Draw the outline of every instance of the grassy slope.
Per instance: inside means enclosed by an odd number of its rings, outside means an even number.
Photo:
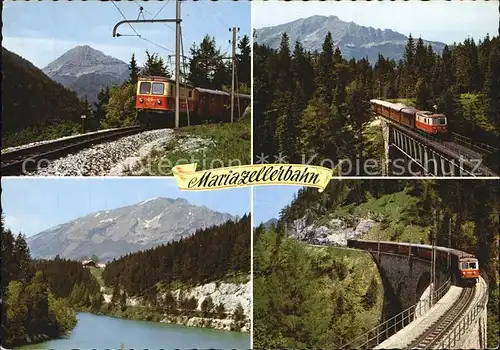
[[[406,190],[392,194],[384,195],[377,199],[369,196],[367,200],[359,205],[352,204],[339,207],[339,208],[316,221],[318,225],[324,224],[333,219],[337,218],[345,220],[349,223],[354,224],[361,218],[368,218],[377,221],[379,224],[360,236],[361,239],[386,240],[396,240],[415,243],[423,242],[428,243],[428,234],[432,228],[431,224],[424,226],[415,225],[411,220],[412,213],[416,208],[418,199],[408,194]]]
[[[185,127],[176,131],[175,140],[170,143],[167,151],[160,154],[156,152],[152,154],[152,165],[149,170],[145,171],[142,175],[158,175],[167,176],[172,175],[170,168],[166,169],[163,164],[172,164],[172,167],[179,164],[187,164],[193,162],[198,162],[197,170],[247,164],[250,164],[251,142],[251,122],[250,117],[232,124],[228,123],[224,124],[196,125],[198,126]],[[177,148],[189,136],[213,140],[214,144],[204,151],[194,150],[181,150]],[[166,162],[167,158],[170,162]]]

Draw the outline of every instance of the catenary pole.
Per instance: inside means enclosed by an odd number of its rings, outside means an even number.
[[[176,0],[176,48],[175,52],[176,58],[176,66],[175,71],[176,89],[175,112],[175,127],[179,129],[180,101],[180,38],[181,32],[180,34],[181,27],[180,29],[181,9],[181,0]]]
[[[176,19],[155,19],[145,20],[147,19],[139,20],[123,20],[115,24],[113,31],[113,37],[118,37],[122,35],[117,32],[118,27],[123,24],[140,23],[161,23],[176,22],[176,65],[175,69],[176,77],[176,96],[175,127],[178,128],[179,126],[180,86],[179,80],[180,72],[180,24],[182,20],[181,17],[181,7],[180,9],[181,0],[176,0],[177,4],[176,11]]]

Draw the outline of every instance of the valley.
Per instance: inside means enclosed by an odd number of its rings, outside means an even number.
[[[249,347],[249,333],[251,328],[250,233],[249,197],[227,194],[233,191],[249,194],[247,190],[228,190],[218,205],[210,197],[191,197],[196,204],[185,198],[165,196],[164,193],[178,192],[172,179],[159,197],[146,197],[139,201],[130,201],[140,193],[135,181],[118,180],[112,185],[120,188],[119,193],[128,198],[131,204],[114,208],[103,204],[110,202],[123,203],[120,199],[109,196],[108,185],[90,180],[93,185],[85,189],[81,187],[69,197],[59,194],[57,201],[60,210],[76,210],[63,205],[66,200],[75,204],[75,195],[84,201],[89,192],[101,199],[91,205],[85,214],[27,237],[22,232],[15,235],[6,226],[2,214],[2,266],[3,322],[2,346],[21,348],[64,346],[69,343],[84,347],[100,346],[90,334],[95,324],[105,328],[125,327],[148,347],[156,345],[146,334],[158,332],[160,340],[167,336],[176,341],[193,344],[220,344],[213,346]],[[103,338],[108,347],[118,341],[118,346],[136,343],[128,337],[118,333],[113,336]],[[64,191],[77,184],[75,179],[61,182],[59,188]],[[248,197],[248,203],[231,203],[227,195],[238,201]],[[37,189],[43,191],[44,185],[39,183]],[[51,211],[47,216],[58,215]]]
[[[369,332],[409,306],[411,298],[405,299],[410,290],[402,289],[405,280],[411,280],[412,274],[399,278],[399,274],[391,275],[390,266],[381,265],[377,257],[377,250],[355,249],[346,240],[376,244],[391,244],[431,245],[433,240],[437,246],[458,249],[476,256],[481,267],[481,275],[493,286],[498,286],[498,243],[498,190],[494,181],[482,180],[467,181],[419,180],[332,180],[322,194],[312,188],[300,188],[291,198],[291,202],[281,209],[278,223],[269,227],[262,224],[254,228],[254,343],[259,347],[281,347],[300,348],[304,347],[335,348],[356,346],[350,342],[356,339],[362,343],[368,341],[367,334],[374,337],[369,344],[375,344],[375,331]],[[488,342],[495,345],[498,316],[498,288],[489,288],[488,311]],[[275,198],[273,192],[259,189],[258,198]],[[391,266],[405,265],[409,258],[407,254]],[[425,297],[422,288],[413,297],[417,302]],[[253,215],[259,215],[261,208],[257,202]],[[392,277],[399,285],[387,281]],[[415,275],[417,268],[409,269]]]
[[[254,160],[282,156],[289,162],[314,164],[331,168],[337,176],[498,176],[498,120],[494,111],[498,109],[498,87],[491,83],[498,78],[498,37],[485,32],[484,36],[475,38],[468,37],[453,43],[430,41],[409,32],[407,36],[388,29],[382,30],[346,22],[334,15],[328,16],[314,15],[274,26],[255,29],[254,56]],[[434,125],[436,118],[443,118],[439,131]],[[266,5],[259,5],[264,17]],[[394,25],[401,25],[402,18],[398,18]],[[382,112],[382,105],[392,114]],[[398,113],[405,113],[406,123]],[[462,172],[454,171],[458,163]],[[392,100],[400,104],[388,104]]]

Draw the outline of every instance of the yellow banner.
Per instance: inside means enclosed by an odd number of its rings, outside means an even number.
[[[237,166],[226,168],[219,168],[201,171],[196,171],[197,163],[182,165],[177,166],[171,169],[180,189],[185,190],[208,190],[249,186],[270,185],[291,185],[313,187],[317,188],[321,193],[327,185],[333,175],[333,171],[327,168],[316,166],[297,164],[261,164]]]

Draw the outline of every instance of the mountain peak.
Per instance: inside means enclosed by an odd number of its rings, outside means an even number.
[[[291,44],[297,41],[301,42],[305,50],[312,51],[320,51],[323,43],[328,32],[330,32],[334,43],[339,46],[343,56],[348,59],[352,58],[359,59],[367,57],[372,64],[377,60],[379,52],[388,58],[398,59],[402,57],[407,40],[407,36],[389,29],[380,29],[358,25],[354,22],[347,22],[334,15],[327,16],[321,15],[315,15],[310,17],[298,19],[291,22],[271,27],[256,29],[256,41],[260,44],[264,44],[272,48],[277,49],[280,43],[282,34],[287,32]],[[440,53],[446,44],[438,42],[432,42],[423,40],[425,44],[431,44],[434,51]]]
[[[81,97],[87,96],[90,102],[96,101],[98,92],[101,88],[110,87],[120,84],[127,78],[129,73],[128,64],[114,57],[107,55],[101,51],[93,48],[88,45],[79,45],[69,50],[41,70],[52,79],[69,89],[74,90]]]
[[[132,252],[146,249],[177,240],[188,237],[198,230],[221,224],[229,220],[235,220],[232,215],[215,211],[204,206],[196,206],[191,204],[184,198],[175,198],[156,197],[145,200],[135,204],[119,208],[94,212],[46,230],[28,238],[30,249],[34,257],[47,258],[52,258],[58,254],[62,257],[74,259],[95,254],[101,259],[111,259]]]

